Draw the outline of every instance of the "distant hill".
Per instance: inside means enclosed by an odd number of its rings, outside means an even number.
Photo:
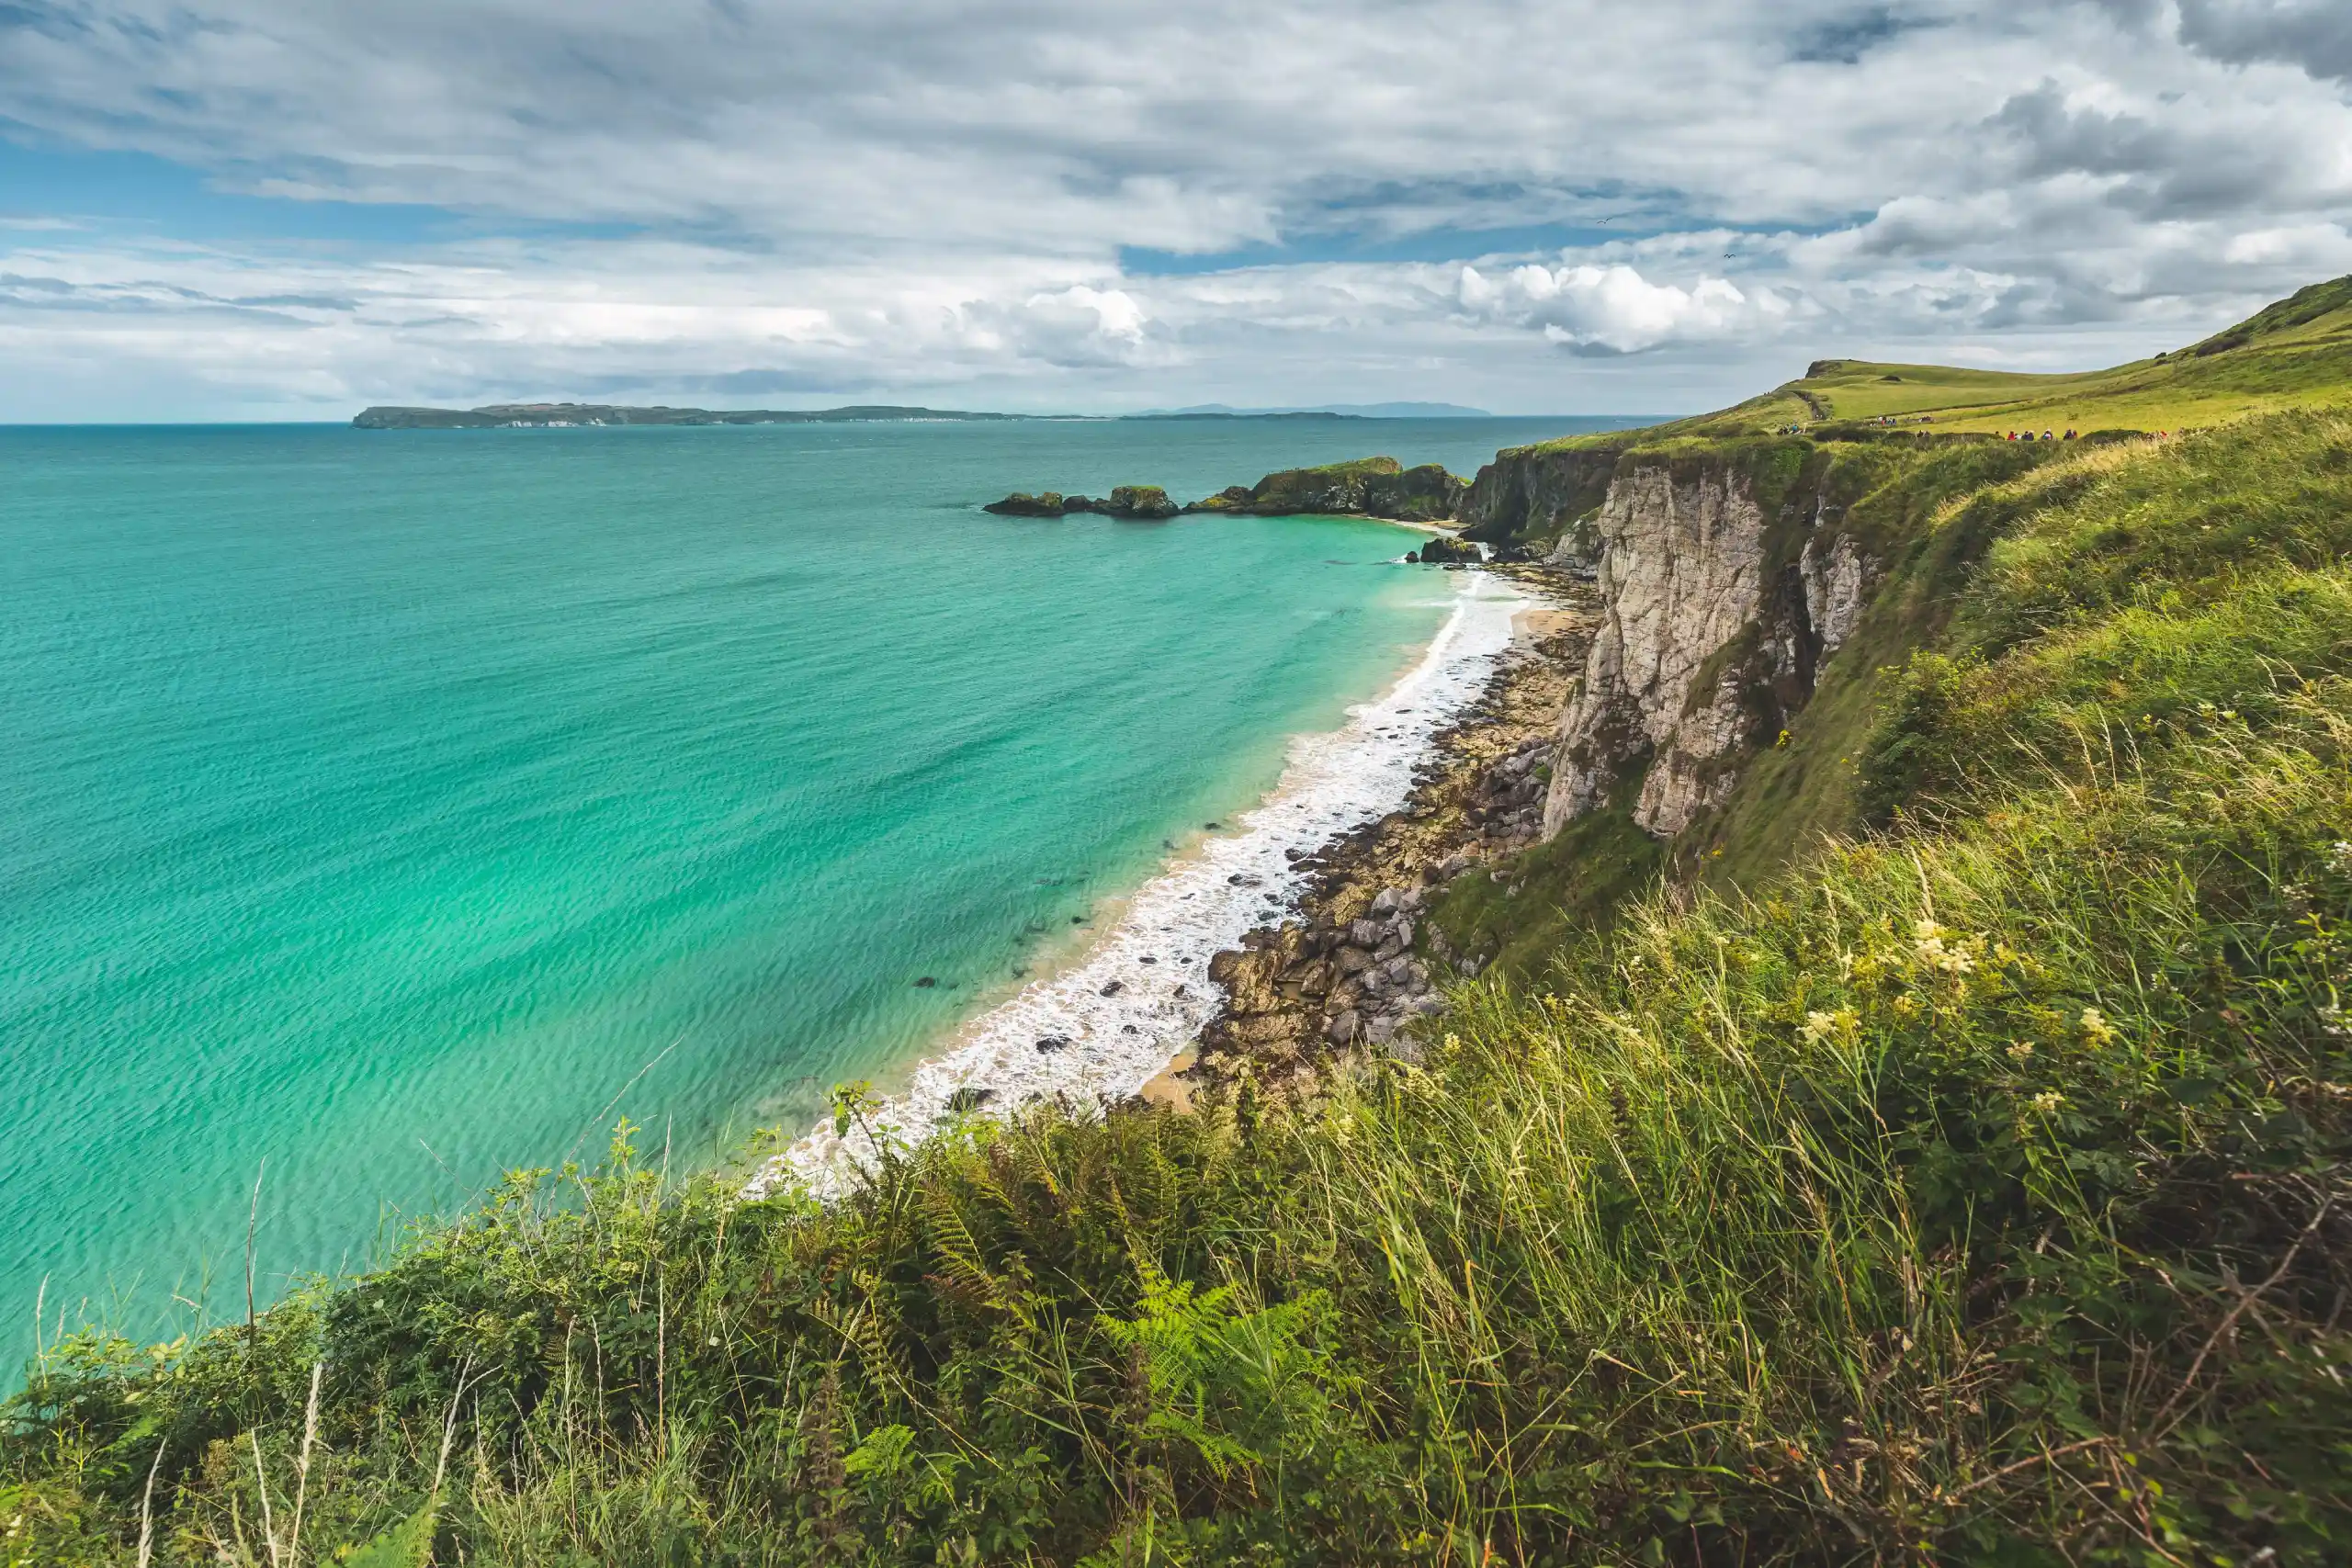
[[[496,404],[464,411],[420,407],[378,406],[364,410],[352,423],[360,429],[435,429],[618,425],[702,425],[931,421],[1002,421],[1034,416],[888,405],[858,405],[815,411],[714,411],[696,408],[645,407],[556,402]]]
[[[1325,417],[1376,419],[1425,418],[1494,418],[1488,411],[1449,403],[1408,401],[1304,407],[1237,408],[1220,403],[1194,405],[1170,410],[1149,410],[1125,417],[1142,419],[1204,418],[1274,418]]]
[[[2108,369],[2071,374],[2024,374],[1969,368],[1835,358],[1814,361],[1804,377],[1727,410],[1656,427],[1653,436],[1713,438],[1793,427],[1818,435],[1883,421],[1957,434],[2152,432],[2207,427],[2252,414],[2293,408],[2342,405],[2352,378],[2352,276],[2309,287],[2234,326],[2181,349]]]

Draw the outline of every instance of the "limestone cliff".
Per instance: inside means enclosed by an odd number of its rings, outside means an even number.
[[[1581,686],[1565,716],[1544,817],[1545,836],[1613,799],[1625,801],[1641,828],[1660,838],[1677,834],[1731,794],[1744,757],[1774,740],[1789,716],[1811,698],[1817,664],[1849,637],[1880,568],[1849,536],[1839,534],[1824,458],[1798,448],[1758,446],[1690,456],[1611,453],[1612,471],[1590,515],[1555,517],[1554,560],[1586,565],[1596,578],[1601,610]],[[1560,478],[1556,468],[1515,493],[1539,495]]]
[[[1457,507],[1457,520],[1464,536],[1498,547],[1550,547],[1580,519],[1589,518],[1604,499],[1623,448],[1623,441],[1550,447],[1535,446],[1503,450],[1471,480]]]

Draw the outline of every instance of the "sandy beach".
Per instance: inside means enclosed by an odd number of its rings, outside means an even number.
[[[1281,781],[1261,804],[1229,820],[1135,891],[1087,952],[970,1021],[872,1116],[873,1133],[886,1141],[915,1141],[959,1113],[1004,1111],[1043,1099],[1109,1103],[1147,1090],[1153,1099],[1182,1099],[1184,1084],[1164,1075],[1180,1054],[1188,1055],[1226,999],[1209,974],[1212,957],[1295,913],[1315,887],[1314,858],[1329,845],[1400,808],[1411,795],[1435,740],[1478,704],[1540,602],[1509,575],[1474,569],[1444,573],[1453,608],[1421,658],[1381,695],[1352,709],[1339,730],[1295,738]],[[826,1195],[872,1150],[859,1129],[842,1138],[827,1122],[775,1156],[745,1188],[753,1198],[796,1182]]]

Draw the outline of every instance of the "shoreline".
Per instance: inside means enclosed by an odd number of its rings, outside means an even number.
[[[1412,1060],[1419,1052],[1410,1024],[1442,1007],[1442,983],[1476,976],[1479,959],[1453,952],[1424,914],[1428,899],[1459,876],[1483,874],[1491,861],[1532,845],[1539,838],[1549,758],[1569,698],[1581,678],[1595,621],[1590,587],[1557,572],[1522,565],[1501,569],[1527,589],[1525,605],[1514,618],[1513,640],[1476,702],[1430,739],[1415,787],[1398,809],[1336,838],[1317,851],[1316,883],[1283,919],[1261,925],[1214,964],[1225,998],[1193,1055],[1147,1087],[1146,1098],[1184,1109],[1198,1089],[1224,1089],[1246,1077],[1264,1089],[1309,1088],[1327,1059],[1348,1051],[1383,1051]]]
[[[1217,955],[1306,906],[1327,847],[1402,808],[1414,791],[1435,741],[1488,696],[1498,668],[1520,642],[1521,616],[1544,606],[1510,575],[1473,570],[1448,574],[1455,585],[1453,610],[1416,662],[1375,697],[1352,706],[1339,729],[1293,737],[1285,768],[1271,793],[1136,887],[1084,952],[959,1027],[942,1050],[920,1062],[870,1118],[873,1131],[890,1143],[914,1142],[961,1113],[1010,1111],[1043,1099],[1108,1104],[1137,1095],[1161,1078],[1227,1008],[1212,966]],[[840,1137],[827,1122],[764,1161],[742,1190],[752,1200],[796,1184],[827,1197],[873,1152],[862,1130]]]

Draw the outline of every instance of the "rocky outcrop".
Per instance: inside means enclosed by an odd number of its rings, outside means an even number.
[[[999,515],[1053,517],[1091,513],[1125,520],[1159,520],[1178,515],[1180,509],[1159,486],[1123,486],[1113,489],[1108,498],[1101,499],[1049,491],[1035,494],[1016,492],[982,509]]]
[[[1602,606],[1583,682],[1566,714],[1543,818],[1546,836],[1612,799],[1628,800],[1634,819],[1653,836],[1670,837],[1729,796],[1746,755],[1766,743],[1811,696],[1817,666],[1851,636],[1878,570],[1853,538],[1830,527],[1840,513],[1821,491],[1817,458],[1787,464],[1790,454],[1770,454],[1752,464],[1736,452],[1716,458],[1626,457],[1594,513],[1563,536],[1555,558],[1589,561]],[[1780,477],[1759,495],[1759,472]]]
[[[1406,469],[1393,457],[1378,457],[1317,468],[1285,470],[1265,476],[1252,487],[1234,486],[1186,507],[1186,512],[1237,513],[1259,515],[1349,514],[1403,521],[1437,522],[1452,518],[1467,484],[1437,464]]]
[[[1826,658],[1848,640],[1861,612],[1869,590],[1877,576],[1877,564],[1862,554],[1850,536],[1840,534],[1830,539],[1818,535],[1808,540],[1801,558],[1801,573],[1809,623],[1819,643],[1820,657]]]
[[[983,511],[1001,515],[1036,517],[1061,517],[1069,511],[1067,498],[1058,492],[1047,491],[1039,493],[1013,492],[999,502],[986,504]]]
[[[1645,750],[1654,756],[1634,808],[1635,819],[1654,834],[1672,834],[1727,788],[1732,775],[1720,764],[1743,739],[1733,668],[1718,655],[1754,625],[1758,606],[1765,518],[1750,494],[1725,473],[1679,482],[1668,468],[1637,469],[1611,486],[1594,522],[1603,611],[1583,685],[1564,720],[1563,742],[1544,814],[1547,833],[1606,801],[1623,763]]]
[[[1500,547],[1566,544],[1575,555],[1578,523],[1592,516],[1605,497],[1624,446],[1622,442],[1557,447],[1533,446],[1503,450],[1470,482],[1457,508],[1456,519],[1465,537]]]
[[[1418,551],[1419,559],[1423,563],[1441,564],[1468,564],[1479,562],[1483,558],[1477,546],[1449,536],[1436,535],[1428,539]]]

